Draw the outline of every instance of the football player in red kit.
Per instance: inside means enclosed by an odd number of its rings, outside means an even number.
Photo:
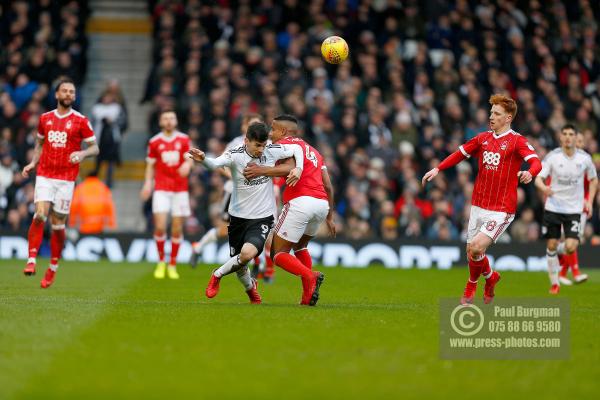
[[[25,275],[34,275],[36,271],[36,259],[43,237],[44,227],[49,214],[52,230],[50,241],[51,255],[50,264],[41,283],[41,288],[48,288],[53,283],[65,241],[65,223],[69,213],[76,179],[79,172],[79,165],[84,158],[99,154],[99,149],[90,123],[87,118],[71,108],[76,96],[76,89],[73,80],[65,79],[59,82],[55,90],[55,97],[57,101],[57,108],[41,115],[38,123],[37,138],[31,162],[22,171],[23,177],[28,177],[36,169],[36,179],[34,192],[35,212],[28,234],[29,256],[24,272]],[[87,149],[81,150],[82,142],[87,143]]]
[[[302,139],[294,136],[299,128],[296,118],[290,115],[281,115],[273,119],[271,134],[273,143],[280,144],[299,144],[304,153],[303,162],[303,172],[299,181],[293,186],[286,187],[283,193],[283,208],[275,227],[271,250],[272,259],[276,265],[293,274],[301,277],[303,289],[301,304],[315,306],[319,298],[319,289],[325,275],[312,269],[312,259],[307,248],[308,243],[316,234],[322,222],[326,222],[331,235],[335,236],[335,225],[333,219],[334,202],[333,195],[333,189],[327,169],[319,152]],[[267,175],[272,167],[267,167],[250,164],[244,171],[244,175],[248,180],[263,175]],[[289,254],[293,248],[294,255]]]
[[[154,191],[152,202],[152,206],[155,228],[154,234],[159,258],[154,274],[155,279],[163,279],[166,275],[171,279],[180,279],[175,266],[180,244],[183,238],[183,228],[185,219],[191,215],[188,187],[188,178],[193,162],[183,156],[190,150],[190,140],[187,135],[176,130],[177,126],[177,118],[174,111],[164,111],[160,114],[159,121],[162,131],[151,138],[148,145],[147,162],[145,180],[141,193],[141,198],[146,201]],[[165,248],[167,224],[170,213],[171,217],[171,252],[168,268],[165,261]]]
[[[482,274],[485,278],[484,299],[485,304],[492,302],[495,293],[494,289],[500,278],[500,273],[491,269],[486,253],[487,248],[496,241],[514,219],[517,205],[517,188],[519,183],[528,184],[541,171],[542,165],[534,149],[523,136],[511,129],[511,124],[517,112],[517,104],[513,99],[500,94],[490,96],[491,109],[489,118],[490,130],[479,134],[464,144],[456,151],[441,162],[439,166],[427,172],[422,179],[423,185],[435,178],[439,172],[455,165],[467,158],[474,156],[478,159],[479,168],[473,191],[467,237],[467,251],[470,275],[461,300],[463,304],[471,304],[476,293],[478,279]],[[526,171],[520,170],[523,161],[529,162],[530,168]]]

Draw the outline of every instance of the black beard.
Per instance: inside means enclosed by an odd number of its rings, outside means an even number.
[[[58,100],[58,103],[64,108],[68,108],[72,105],[72,101],[70,100]]]

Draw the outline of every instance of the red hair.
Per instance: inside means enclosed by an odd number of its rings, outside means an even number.
[[[512,115],[513,121],[517,113],[517,104],[514,99],[502,94],[495,94],[489,97],[489,103],[492,105],[500,105],[508,113]]]

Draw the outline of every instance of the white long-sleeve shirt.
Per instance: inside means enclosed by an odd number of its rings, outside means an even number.
[[[591,180],[598,177],[594,164],[590,155],[582,150],[577,150],[570,158],[562,149],[558,148],[549,153],[542,162],[542,171],[537,175],[543,178],[551,177],[550,189],[555,193],[546,199],[545,205],[545,209],[552,212],[566,214],[578,214],[582,212],[584,200],[584,176]]]
[[[230,149],[217,158],[206,158],[202,164],[211,169],[227,166],[232,171],[233,188],[231,200],[229,206],[228,213],[235,217],[247,219],[255,219],[264,218],[274,214],[275,207],[275,199],[272,178],[263,176],[248,181],[243,175],[243,171],[248,163],[254,163],[258,165],[271,167],[275,165],[276,161],[294,156],[297,167],[302,168],[304,155],[301,147],[295,144],[289,145],[269,144],[265,149],[261,157],[256,158],[247,153],[245,146]]]

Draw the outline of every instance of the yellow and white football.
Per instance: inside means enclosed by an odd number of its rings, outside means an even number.
[[[344,39],[338,36],[330,36],[323,41],[321,48],[322,55],[325,61],[331,64],[339,64],[344,61],[348,57],[349,51],[348,45]]]

